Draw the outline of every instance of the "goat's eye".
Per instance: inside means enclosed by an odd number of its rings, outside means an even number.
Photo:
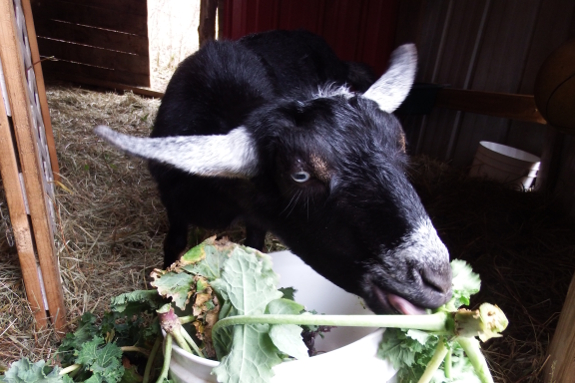
[[[303,183],[309,180],[311,177],[309,173],[305,171],[299,171],[291,174],[291,178],[296,182],[301,183]]]

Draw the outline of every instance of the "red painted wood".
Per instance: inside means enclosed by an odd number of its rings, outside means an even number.
[[[224,0],[223,22],[220,28],[220,36],[229,39],[237,39],[247,34],[275,29],[284,29],[289,30],[302,28],[323,36],[341,59],[368,63],[379,74],[383,73],[387,66],[387,61],[394,46],[399,0],[236,0]]]

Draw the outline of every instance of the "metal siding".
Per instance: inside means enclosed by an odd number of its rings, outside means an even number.
[[[394,47],[397,13],[399,0],[310,0],[306,1],[290,0],[224,0],[223,21],[220,37],[236,40],[246,34],[275,29],[306,29],[323,36],[341,59],[364,62],[372,66],[378,75],[386,69],[389,56]]]
[[[396,44],[411,40],[417,41],[419,56],[419,66],[418,81],[445,84],[455,88],[526,94],[532,94],[535,76],[545,57],[575,33],[574,17],[575,3],[571,0],[407,0],[400,3]],[[448,160],[458,166],[470,165],[479,140],[490,140],[509,145],[538,154],[543,150],[544,126],[438,108],[426,117],[412,117],[403,119],[411,153],[424,153],[436,158]]]

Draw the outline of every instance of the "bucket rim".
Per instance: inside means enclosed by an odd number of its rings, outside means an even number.
[[[480,141],[479,143],[480,147],[504,157],[523,162],[528,163],[533,163],[540,162],[541,158],[533,154],[517,148],[502,144],[494,142],[488,141]],[[511,155],[505,151],[510,150],[520,156]]]

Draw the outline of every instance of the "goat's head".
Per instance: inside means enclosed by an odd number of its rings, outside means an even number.
[[[391,114],[405,99],[413,83],[416,67],[415,47],[406,44],[394,52],[389,70],[363,95],[352,94],[344,88],[321,89],[307,99],[274,101],[254,111],[243,125],[225,135],[152,138],[137,138],[120,135],[104,127],[97,128],[99,134],[129,153],[167,163],[195,175],[243,178],[254,194],[246,206],[247,214],[253,214],[315,270],[344,289],[362,296],[372,310],[378,313],[398,312],[408,314],[421,313],[423,308],[435,308],[445,303],[451,297],[451,272],[448,254],[405,173],[406,161],[404,135],[398,120]]]

